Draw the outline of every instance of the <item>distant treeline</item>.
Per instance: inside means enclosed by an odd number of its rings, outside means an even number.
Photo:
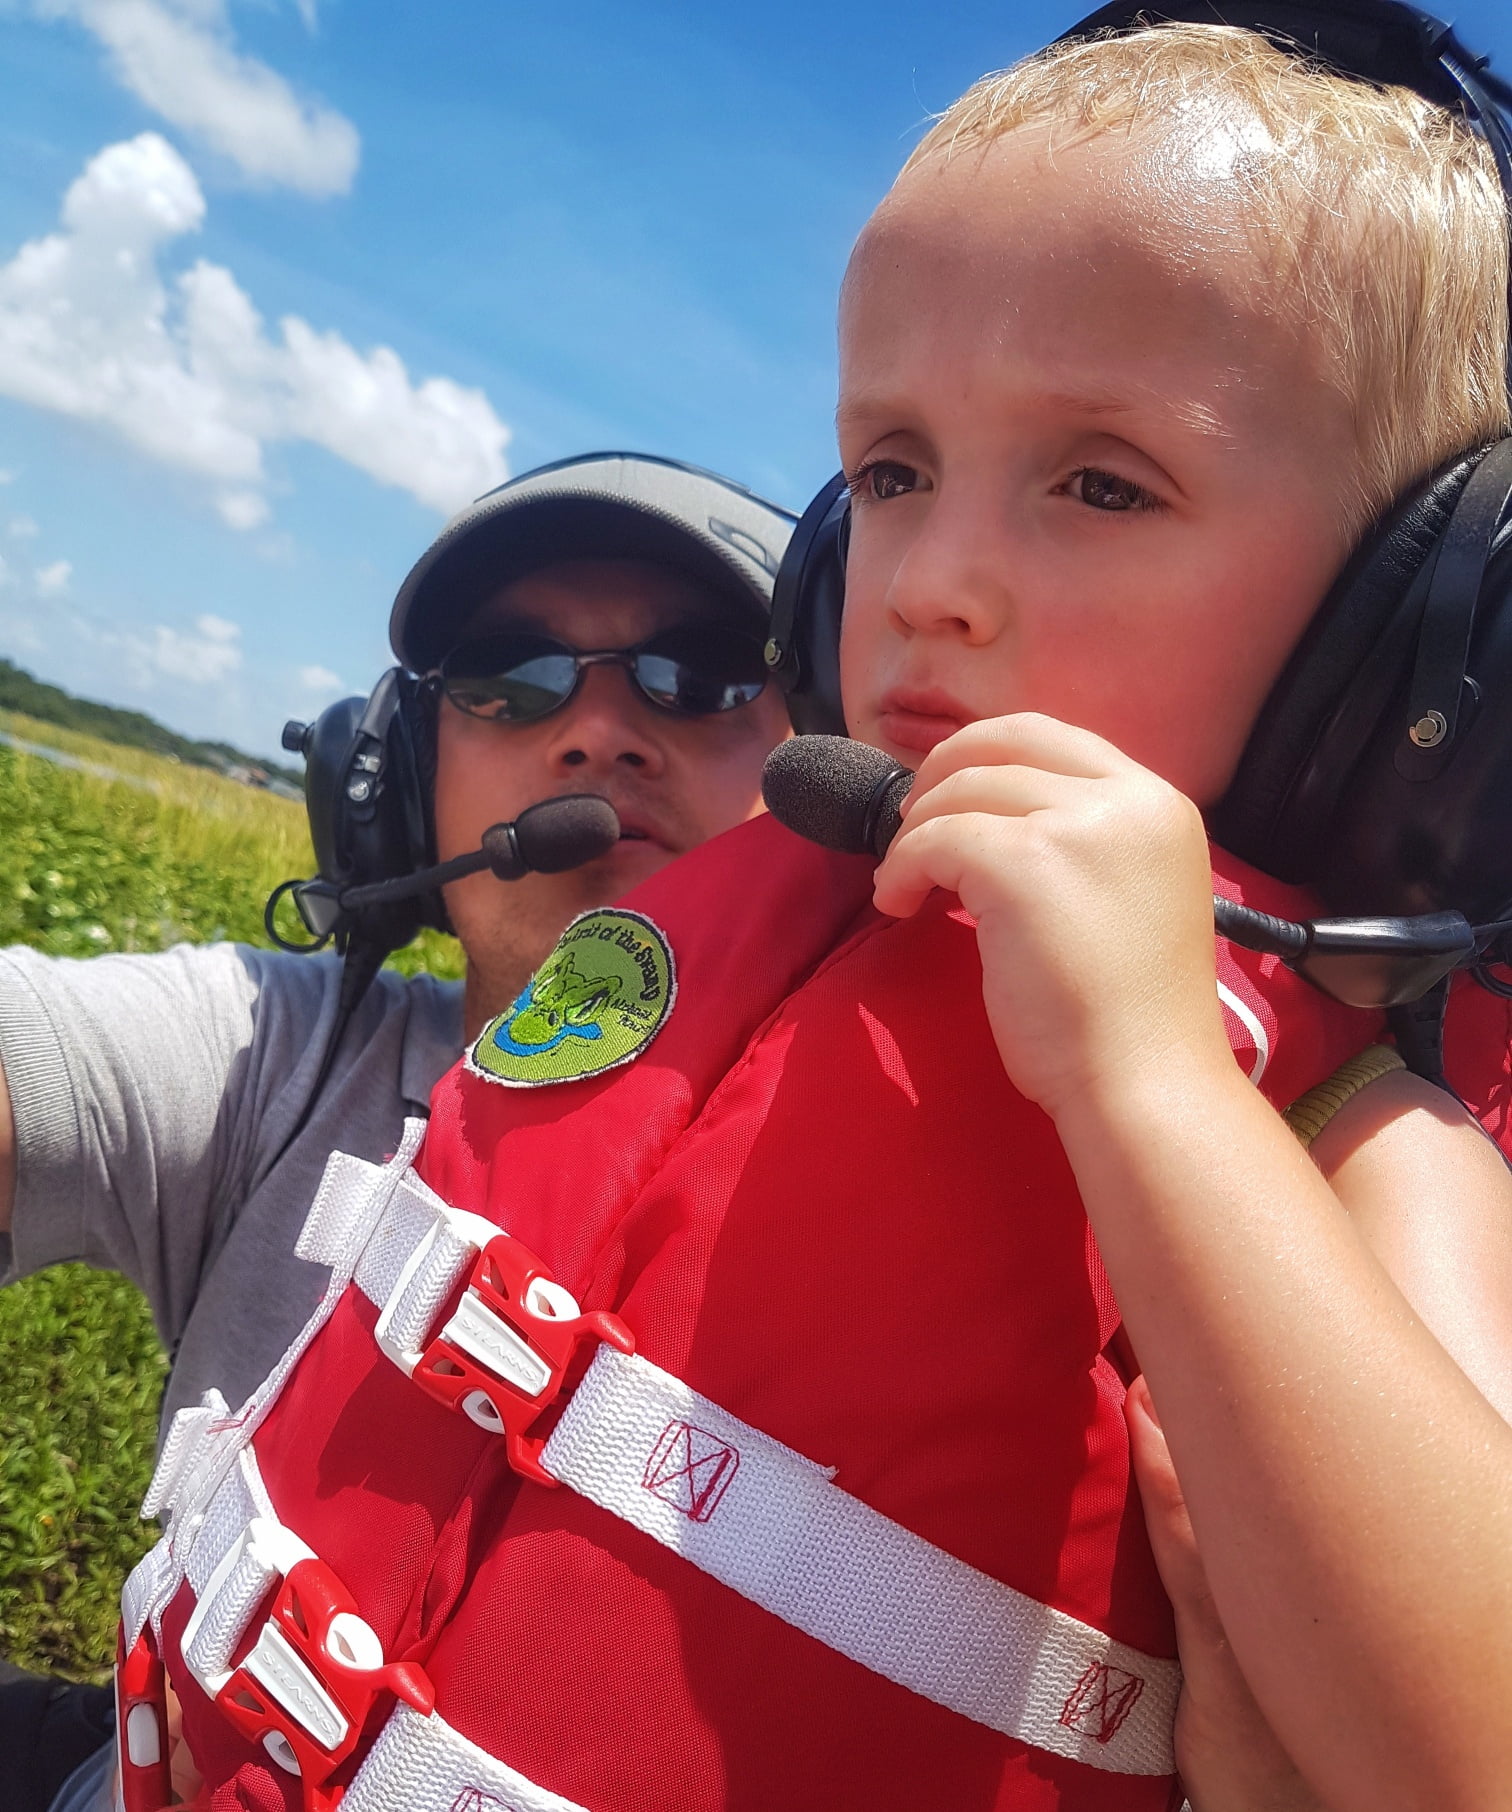
[[[220,742],[191,740],[173,732],[146,714],[78,698],[55,686],[41,681],[4,658],[0,658],[0,709],[8,709],[85,734],[254,782],[276,778],[302,788],[302,772],[247,754]]]

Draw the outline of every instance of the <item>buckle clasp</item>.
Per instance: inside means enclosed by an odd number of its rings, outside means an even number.
[[[535,1482],[554,1487],[560,1483],[538,1463],[546,1439],[528,1432],[559,1395],[583,1343],[601,1340],[626,1355],[634,1352],[634,1338],[622,1319],[607,1310],[584,1311],[535,1254],[513,1236],[496,1230],[474,1259],[465,1290],[452,1316],[414,1361],[411,1377],[430,1397],[463,1414],[487,1432],[503,1435],[510,1467]]]
[[[223,1715],[247,1740],[260,1745],[277,1766],[301,1779],[305,1812],[332,1812],[345,1788],[330,1786],[331,1776],[354,1754],[376,1701],[389,1694],[427,1716],[435,1706],[434,1687],[419,1664],[386,1662],[380,1640],[331,1568],[281,1525],[255,1517],[216,1575],[246,1559],[279,1576],[271,1606],[252,1646],[227,1674],[199,1678]],[[201,1602],[214,1601],[214,1579]],[[186,1629],[184,1647],[187,1652],[191,1630]]]
[[[129,1653],[125,1649],[125,1626],[118,1631],[115,1685],[121,1796],[125,1812],[157,1812],[172,1801],[165,1669],[145,1630],[139,1634]]]

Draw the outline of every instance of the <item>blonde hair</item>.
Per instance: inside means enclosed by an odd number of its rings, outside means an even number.
[[[1057,44],[1005,71],[984,77],[938,119],[905,165],[905,175],[927,160],[985,144],[1022,126],[1047,126],[1053,148],[1123,131],[1169,146],[1175,173],[1208,132],[1222,135],[1222,171],[1264,254],[1272,287],[1315,336],[1324,377],[1352,409],[1359,460],[1353,503],[1362,522],[1411,482],[1454,455],[1508,433],[1508,213],[1493,156],[1457,117],[1403,87],[1376,87],[1334,74],[1247,31],[1221,26],[1170,24]],[[1212,163],[1202,162],[1203,182],[1212,182]]]

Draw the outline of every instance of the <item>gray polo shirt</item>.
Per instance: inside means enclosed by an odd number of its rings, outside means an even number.
[[[81,961],[47,958],[22,948],[0,952],[0,1051],[18,1125],[18,1189],[10,1241],[0,1240],[0,1282],[69,1258],[120,1271],[143,1288],[163,1341],[178,1353],[164,1408],[168,1416],[215,1384],[235,1406],[258,1385],[303,1325],[324,1287],[326,1273],[294,1257],[293,1246],[330,1151],[337,1148],[376,1161],[395,1150],[405,1115],[424,1112],[432,1086],[461,1052],[461,984],[381,973],[345,1034],[330,1079],[299,1137],[282,1149],[307,1103],[336,1006],[338,963],[218,943],[147,956],[107,955]]]

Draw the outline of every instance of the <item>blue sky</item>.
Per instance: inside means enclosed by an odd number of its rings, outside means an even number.
[[[386,661],[386,608],[401,578],[454,506],[504,473],[600,446],[629,447],[694,459],[798,508],[832,469],[833,302],[848,246],[925,119],[975,78],[1066,29],[1082,8],[1044,4],[897,8],[775,0],[761,8],[600,0],[546,6],[494,0],[0,0],[0,652],[79,692],[148,710],[179,729],[273,752],[282,720],[370,684]],[[1503,0],[1477,0],[1457,13],[1463,37],[1512,71],[1512,15]]]

